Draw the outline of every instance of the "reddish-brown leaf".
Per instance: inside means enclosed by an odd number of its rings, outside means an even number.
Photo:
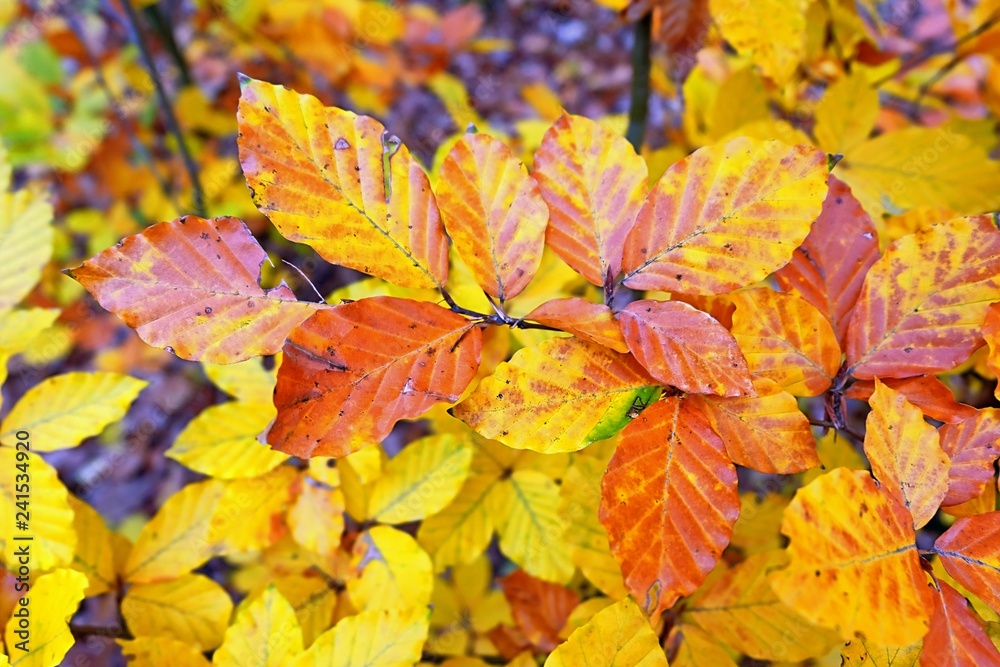
[[[919,408],[927,417],[947,423],[957,423],[977,414],[973,407],[957,402],[952,391],[934,375],[922,375],[909,378],[887,378],[881,381],[887,386],[905,396],[907,400]],[[875,386],[874,380],[861,380],[852,384],[845,393],[846,398],[868,401],[874,392]]]
[[[542,651],[551,651],[562,642],[559,634],[571,612],[580,601],[579,595],[561,585],[544,581],[531,576],[520,569],[498,580],[510,607],[513,619],[528,640]]]
[[[753,382],[756,397],[741,397],[727,398],[711,396],[693,397],[725,444],[728,455],[737,464],[766,473],[790,474],[803,471],[820,464],[813,435],[807,418],[800,410],[794,396],[783,390],[774,382],[765,378],[755,378]]]
[[[989,302],[1000,300],[1000,234],[991,215],[955,219],[925,227],[894,242],[868,272],[848,330],[846,351],[850,372],[857,378],[907,377],[950,370],[966,360],[983,342],[981,330]]]
[[[620,272],[623,245],[646,195],[648,174],[646,163],[625,139],[597,122],[581,116],[564,114],[549,129],[534,156],[534,174],[551,212],[546,242],[569,265],[594,285],[603,286],[609,276],[613,278]]]
[[[626,584],[633,598],[654,617],[672,606],[677,599],[696,590],[714,566],[729,540],[740,509],[735,468],[726,455],[724,445],[704,416],[688,399],[670,396],[649,407],[625,429],[602,481],[600,520],[607,530],[612,552],[620,564]]]
[[[942,505],[948,506],[955,505],[969,501],[981,495],[987,484],[991,484],[994,476],[994,463],[1000,455],[1000,409],[988,408],[977,411],[969,418],[959,423],[943,425],[939,430],[942,448],[951,460],[948,491]]]
[[[279,413],[268,435],[268,442],[276,449],[295,456],[344,456],[387,436],[397,420],[418,417],[438,402],[456,402],[475,375],[481,358],[481,330],[462,317],[433,304],[392,297],[373,297],[323,310],[294,330],[286,343],[273,399]]]
[[[118,315],[149,345],[170,350],[180,358],[227,364],[278,352],[289,332],[322,306],[299,301],[285,283],[267,291],[259,286],[261,266],[268,256],[242,221],[228,216],[209,220],[189,215],[173,221],[156,224],[106,250],[67,273],[82,284],[104,308]]]
[[[565,331],[585,340],[600,344],[622,353],[627,353],[629,350],[621,331],[619,325],[612,312],[606,305],[594,303],[579,297],[570,297],[550,300],[537,307],[523,318]]]
[[[842,344],[845,340],[851,313],[860,294],[865,277],[870,267],[879,258],[879,244],[876,231],[871,219],[845,183],[830,174],[828,178],[829,190],[821,212],[801,246],[795,250],[791,262],[773,274],[781,289],[796,292],[817,308],[831,321]]]
[[[972,665],[979,667],[1000,667],[1000,653],[985,631],[982,622],[964,596],[944,581],[938,581],[940,589],[935,596],[935,608],[930,621],[930,630],[925,637],[920,657],[922,667],[964,667]]]
[[[536,183],[504,143],[485,134],[466,134],[455,144],[442,163],[436,191],[441,214],[450,238],[478,284],[488,294],[503,301],[519,294],[533,277],[541,261],[549,212]]]
[[[630,303],[618,316],[621,329],[629,348],[638,361],[658,380],[687,392],[716,394],[722,396],[753,396],[753,387],[746,361],[731,333],[709,315],[685,303],[672,301],[641,300]]]
[[[1000,613],[1000,510],[988,513],[959,519],[935,542],[935,549],[948,573],[968,590],[977,595],[994,610]]]

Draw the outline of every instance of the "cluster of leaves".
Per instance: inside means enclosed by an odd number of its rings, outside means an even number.
[[[208,379],[233,399],[202,411],[172,443],[166,455],[205,477],[170,496],[131,542],[66,489],[44,453],[71,448],[120,420],[147,383],[118,372],[72,372],[44,379],[17,399],[0,422],[0,515],[16,516],[18,472],[31,478],[31,651],[18,652],[16,524],[0,526],[4,643],[13,665],[56,665],[74,641],[67,622],[84,598],[109,594],[128,629],[122,652],[139,665],[245,665],[539,664],[734,665],[739,656],[781,663],[822,660],[852,664],[1000,664],[1000,512],[996,508],[1000,411],[958,401],[947,381],[994,383],[1000,366],[1000,232],[989,210],[1000,206],[1000,165],[989,159],[984,125],[957,117],[926,127],[922,104],[932,87],[921,84],[909,118],[883,111],[877,89],[888,65],[874,56],[854,4],[855,3],[629,2],[627,17],[657,11],[660,40],[677,50],[702,49],[684,84],[683,137],[664,150],[638,152],[610,126],[565,112],[522,154],[492,133],[469,132],[444,142],[431,173],[379,122],[270,83],[243,77],[237,118],[239,161],[254,203],[285,239],[310,246],[325,261],[370,275],[315,302],[299,301],[287,285],[261,286],[267,254],[242,219],[183,216],[128,236],[67,273],[149,344],[201,364]],[[52,250],[52,210],[34,186],[12,191],[5,156],[0,213],[0,363],[26,351],[60,315],[57,308],[15,307],[36,285]],[[951,68],[991,48],[988,7],[951,14],[969,35]],[[241,603],[203,568],[224,557]],[[830,70],[833,82],[815,102],[808,73]],[[24,432],[31,435],[31,455],[16,453]],[[864,434],[851,424],[866,403]]]

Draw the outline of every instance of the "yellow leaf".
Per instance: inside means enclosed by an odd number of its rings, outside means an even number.
[[[284,237],[312,246],[326,261],[369,273],[406,287],[432,288],[446,284],[448,243],[426,174],[403,144],[374,119],[333,107],[325,107],[314,97],[244,77],[238,115],[240,160],[254,200]]]
[[[431,629],[426,648],[427,652],[445,655],[459,655],[470,652],[480,655],[492,655],[496,653],[496,649],[488,637],[491,630],[501,624],[513,625],[509,605],[502,591],[493,586],[493,568],[488,557],[484,554],[469,564],[452,567],[447,578],[443,576],[436,579],[431,602],[432,612],[430,620]]]
[[[345,508],[350,515],[358,521],[364,521],[368,519],[368,499],[374,486],[374,481],[382,474],[383,454],[381,447],[376,445],[372,445],[353,453],[345,458],[337,459],[337,468],[340,472],[340,481],[344,492]]]
[[[814,132],[818,146],[832,154],[853,155],[853,150],[866,141],[875,125],[879,111],[878,94],[866,76],[855,67],[851,73],[829,86],[816,107]]]
[[[233,610],[233,605],[228,593],[218,584],[204,576],[196,574],[186,574],[174,579],[150,584],[132,584],[121,603],[121,612],[132,634],[137,637],[154,636],[170,637],[195,646],[204,651],[215,649],[221,644]]]
[[[265,474],[290,458],[286,454],[276,451],[257,439],[274,418],[276,411],[268,396],[267,403],[254,403],[237,401],[211,406],[201,411],[181,432],[165,454],[196,472],[227,480],[253,477]]]
[[[288,525],[294,540],[305,548],[327,558],[332,558],[339,547],[344,529],[344,494],[340,488],[329,488],[308,478],[301,480],[302,489],[290,508],[287,517]]]
[[[355,543],[351,565],[358,572],[358,576],[347,581],[347,591],[353,606],[359,610],[406,609],[413,607],[424,607],[429,603],[433,587],[433,571],[430,558],[410,535],[388,526],[375,526],[359,536]]]
[[[302,633],[291,606],[272,585],[267,588],[260,597],[241,607],[233,624],[226,630],[224,641],[213,657],[213,665],[220,667],[286,667],[303,650]]]
[[[146,524],[135,543],[125,565],[125,576],[130,583],[145,583],[174,578],[199,566],[213,555],[214,546],[209,540],[213,516],[221,498],[225,487],[222,483],[211,480],[188,485],[166,500],[154,517]]]
[[[6,312],[0,307],[0,385],[5,381],[7,374],[7,362],[13,356],[26,351],[42,332],[46,330],[54,324],[60,313],[60,309],[45,309],[35,308]]]
[[[861,636],[880,645],[905,646],[919,639],[927,632],[933,599],[917,554],[912,519],[904,507],[873,481],[867,472],[838,468],[800,489],[785,513],[781,531],[790,539],[788,568],[769,574],[771,585],[780,599],[808,620],[835,629],[845,640]]]
[[[808,146],[791,146],[777,142],[738,138],[728,142],[702,148],[670,167],[650,192],[626,240],[622,265],[625,285],[636,290],[656,290],[707,295],[720,294],[755,283],[789,262],[796,247],[802,243],[822,208],[827,189],[827,155]]]
[[[842,667],[915,667],[920,664],[919,659],[923,644],[921,640],[904,647],[882,645],[866,640],[863,636],[847,642],[841,652]]]
[[[617,665],[635,667],[667,667],[667,660],[656,634],[650,626],[648,619],[631,599],[627,598],[597,613],[588,623],[574,631],[566,642],[556,648],[545,661],[545,667],[573,667],[583,664],[594,667],[613,667]]]
[[[62,658],[75,642],[69,627],[69,621],[83,598],[87,582],[86,576],[73,570],[61,569],[37,577],[27,594],[28,605],[15,607],[14,614],[7,623],[4,638],[9,651],[12,655],[11,667],[54,667],[61,664]],[[23,610],[28,614],[25,628],[17,614]]]
[[[71,567],[88,576],[88,586],[85,592],[87,597],[97,595],[116,589],[118,584],[115,557],[112,544],[112,535],[100,514],[85,502],[69,494],[68,498],[73,514],[74,529],[77,535],[77,545]]]
[[[218,388],[238,400],[248,403],[267,404],[271,402],[276,380],[277,369],[280,364],[280,354],[276,359],[275,367],[269,370],[265,369],[260,358],[254,358],[241,362],[223,365],[203,362],[202,365],[206,375]]]
[[[780,493],[769,493],[760,498],[755,492],[747,492],[740,495],[741,505],[740,514],[734,528],[730,546],[738,549],[747,557],[777,549],[781,549],[784,545],[780,530],[784,511],[790,500]]]
[[[128,660],[129,667],[160,667],[166,664],[176,667],[210,667],[210,663],[197,648],[179,640],[166,637],[140,637],[133,640],[117,639],[116,641],[122,648],[122,653]]]
[[[422,606],[403,610],[368,610],[342,620],[332,629],[320,636],[312,646],[293,663],[291,667],[413,667],[420,659],[423,645],[427,638],[429,613]]]
[[[493,490],[488,502],[500,536],[500,550],[532,576],[548,581],[566,584],[575,571],[568,544],[561,538],[568,522],[559,512],[559,488],[551,478],[538,470],[517,470]]]
[[[466,443],[454,436],[445,434],[423,438],[409,444],[386,465],[383,475],[376,481],[370,498],[368,515],[383,523],[396,524],[419,520],[442,510],[455,498],[466,478],[472,457],[472,450]]]
[[[783,551],[773,551],[751,557],[719,578],[696,602],[685,609],[686,616],[714,637],[736,650],[753,658],[766,661],[797,662],[825,654],[839,642],[838,636],[830,631],[810,623],[781,601],[772,590],[766,574],[787,564],[787,558]]]
[[[465,482],[452,502],[441,511],[425,519],[418,531],[419,542],[433,557],[435,568],[438,572],[449,566],[468,563],[480,555],[488,545],[494,530],[494,518],[490,513],[487,499],[499,482],[497,474],[473,474]]]
[[[961,215],[970,215],[1000,208],[1000,163],[989,159],[986,148],[967,136],[958,132],[950,124],[934,128],[911,127],[881,135],[859,146],[837,165],[833,173],[847,183],[868,212],[877,219],[885,212],[896,213],[902,210],[924,206],[933,207],[948,206]]]
[[[0,438],[6,446],[13,446],[16,441],[15,433],[22,430],[30,433],[34,451],[47,452],[76,446],[85,438],[98,434],[107,426],[121,419],[134,399],[148,383],[131,377],[114,373],[88,372],[74,372],[47,378],[27,392],[12,409],[0,427]]]
[[[667,643],[668,647],[680,645],[671,663],[672,667],[736,667],[736,663],[729,654],[706,633],[698,627],[687,624],[679,624],[674,627],[668,636]]]
[[[509,447],[548,453],[577,451],[595,441],[611,437],[628,423],[637,398],[645,405],[657,384],[632,357],[576,338],[558,338],[517,352],[511,360],[500,365],[492,376],[484,379],[470,397],[453,409],[453,413],[485,437],[497,439]]]
[[[74,515],[68,499],[69,495],[53,467],[39,456],[10,447],[0,447],[0,516],[7,517],[0,525],[0,556],[5,567],[15,573],[21,565],[15,552],[23,543],[19,538],[31,535],[30,560],[27,568],[36,573],[71,564],[77,544],[77,537],[73,525]],[[27,530],[17,529],[17,519],[27,519]],[[30,494],[30,503],[25,509],[25,494]],[[17,515],[27,509],[28,518]],[[33,448],[34,440],[28,441]]]
[[[282,536],[282,528],[276,518],[283,514],[291,498],[291,486],[298,472],[290,466],[281,466],[263,476],[229,481],[224,484],[224,491],[214,512],[208,537],[209,544],[217,545],[217,551],[234,552],[243,552],[259,550],[271,545]]]
[[[308,647],[324,632],[331,627],[338,598],[336,591],[329,585],[326,579],[320,576],[296,575],[269,576],[265,581],[260,582],[259,587],[250,592],[247,597],[253,598],[262,593],[267,586],[273,584],[281,595],[291,604],[302,631],[304,647]]]
[[[13,193],[0,191],[0,312],[12,307],[31,291],[41,276],[41,270],[51,257],[53,248],[52,207],[44,198],[29,190],[22,190]]]
[[[769,0],[750,2],[739,0],[710,0],[711,14],[723,37],[741,54],[750,54],[754,62],[766,76],[774,80],[779,86],[789,82],[805,56],[806,46],[806,19],[805,12],[809,2],[805,0]]]
[[[875,378],[875,391],[869,400],[872,410],[866,421],[864,450],[871,464],[873,473],[886,490],[911,512],[914,529],[920,529],[931,520],[948,492],[950,459],[941,447],[938,430],[926,422],[921,410],[909,402],[903,394],[892,389]]]

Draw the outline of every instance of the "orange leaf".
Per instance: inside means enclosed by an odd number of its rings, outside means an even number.
[[[746,359],[752,373],[772,379],[794,396],[817,396],[827,389],[838,372],[841,361],[841,351],[834,332],[828,320],[811,304],[795,295],[776,292],[767,288],[742,290],[732,295],[736,307],[731,331]]]
[[[657,380],[690,393],[709,393],[725,396],[753,395],[753,388],[746,361],[731,333],[709,315],[685,303],[672,301],[641,300],[630,303],[619,315],[621,329],[630,349],[637,359]]]
[[[981,621],[971,607],[965,597],[945,582],[938,581],[940,589],[935,597],[935,607],[931,619],[930,629],[924,640],[921,656],[921,664],[937,667],[963,667],[970,665],[1000,667],[1000,654],[984,629]]]
[[[996,375],[1000,372],[1000,303],[994,303],[988,307],[982,328],[982,334],[988,347],[988,352],[986,360],[987,368]],[[994,390],[994,395],[1000,399],[1000,382]]]
[[[1000,301],[1000,235],[990,215],[956,219],[923,228],[894,242],[869,271],[849,327],[846,350],[851,373],[857,378],[904,377],[950,370],[967,359],[984,342],[980,330],[990,301]]]
[[[384,439],[398,420],[420,416],[438,402],[456,402],[477,372],[481,349],[481,332],[472,322],[437,305],[392,297],[373,297],[320,311],[291,333],[285,347],[273,400],[279,412],[267,438],[273,448],[295,456],[346,456],[365,445]]]
[[[801,246],[795,250],[791,262],[776,272],[774,278],[783,290],[796,292],[817,308],[831,321],[837,333],[838,342],[844,343],[851,314],[860,293],[865,276],[879,256],[879,244],[877,234],[871,219],[845,183],[830,174],[828,178],[829,191],[823,204],[822,211]]]
[[[946,385],[933,375],[922,375],[909,378],[893,378],[879,379],[885,385],[902,394],[928,417],[947,423],[958,423],[976,414],[975,409],[956,401],[952,392]],[[861,380],[852,384],[845,393],[846,398],[868,401],[875,390],[875,382],[871,380]]]
[[[669,609],[680,596],[688,595],[698,588],[715,565],[730,539],[740,509],[735,468],[726,455],[722,440],[712,430],[704,416],[684,397],[670,397],[653,404],[625,429],[603,479],[600,520],[607,530],[612,552],[621,565],[625,582],[632,596],[654,619],[664,610]]]
[[[985,514],[958,519],[935,543],[935,548],[947,572],[968,590],[977,595],[994,610],[1000,613],[1000,510]]]
[[[838,468],[799,489],[785,512],[781,530],[791,541],[787,549],[790,559],[789,567],[769,575],[773,589],[782,600],[812,622],[833,628],[847,641],[861,635],[876,645],[906,646],[919,640],[927,631],[932,599],[916,548],[912,518],[903,506],[877,485],[867,472]]]
[[[230,364],[256,356],[277,354],[289,332],[321,307],[313,303],[299,302],[285,283],[266,291],[259,286],[260,268],[267,256],[242,220],[226,216],[210,220],[189,216],[151,226],[139,234],[130,236],[67,273],[87,289],[104,308],[120,316],[148,345],[167,349],[183,359]]]
[[[814,219],[819,215],[826,190],[827,156],[814,148],[754,140],[743,137],[718,145],[702,148],[670,167],[650,192],[625,243],[622,267],[627,272],[623,282],[632,289],[676,291],[699,294],[719,294],[753,284],[790,261],[793,250],[805,240]]]
[[[885,490],[907,507],[912,515],[914,528],[920,529],[930,521],[947,493],[950,463],[947,455],[941,447],[937,430],[924,421],[923,414],[902,395],[875,379],[876,389],[870,400],[872,411],[867,417],[864,450],[870,462],[873,473]]]
[[[543,651],[551,651],[562,642],[559,633],[572,611],[580,601],[578,594],[558,584],[548,582],[532,577],[520,569],[498,580],[511,609],[511,615],[518,627],[529,641]]]
[[[620,271],[623,244],[646,195],[648,172],[645,161],[637,155],[629,142],[606,127],[586,117],[564,114],[548,130],[534,156],[534,174],[551,214],[545,242],[569,265],[593,284],[602,287],[609,278],[613,279]]]
[[[693,397],[725,444],[729,457],[737,464],[766,473],[790,474],[803,471],[820,464],[815,441],[807,418],[800,410],[795,398],[772,381],[765,378],[755,378],[753,384],[757,396],[728,398],[705,396]]]
[[[594,303],[579,297],[551,299],[531,311],[524,319],[533,321],[549,326],[554,327],[583,339],[608,347],[620,353],[627,353],[629,350],[618,324],[611,310],[606,305]]]
[[[455,144],[442,163],[436,192],[444,224],[456,248],[480,287],[490,295],[503,301],[520,293],[535,274],[541,261],[548,216],[548,209],[538,190],[538,186],[504,143],[485,134],[466,134]]]
[[[957,505],[977,498],[992,481],[994,476],[994,463],[1000,455],[1000,408],[987,408],[975,412],[973,416],[959,423],[943,425],[939,431],[942,448],[950,458],[949,482],[947,495],[941,503],[946,506]]]
[[[448,269],[448,245],[427,175],[405,147],[376,120],[334,107],[325,107],[312,95],[301,95],[283,87],[241,76],[241,95],[238,114],[240,163],[255,203],[285,238],[312,246],[325,260],[371,274],[405,287],[434,288],[446,283]]]

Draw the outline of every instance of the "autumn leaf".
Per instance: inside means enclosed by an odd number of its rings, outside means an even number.
[[[634,356],[652,376],[661,382],[687,392],[728,396],[753,395],[753,387],[746,361],[733,335],[709,315],[683,302],[673,301],[639,300],[628,304],[618,315],[622,333]]]
[[[375,526],[359,536],[354,545],[351,563],[359,575],[347,581],[347,591],[353,606],[358,610],[403,609],[426,606],[430,601],[433,585],[433,570],[430,558],[409,534],[388,526]]]
[[[513,619],[527,640],[543,651],[551,651],[561,643],[558,634],[573,608],[577,605],[580,599],[578,594],[559,585],[533,578],[522,570],[516,570],[498,581],[510,606]]]
[[[535,182],[504,143],[485,134],[467,134],[456,143],[442,163],[436,193],[443,221],[449,236],[479,285],[486,293],[503,302],[521,292],[534,275],[541,261],[548,211]]]
[[[739,52],[748,54],[764,74],[780,85],[788,82],[806,54],[806,13],[807,3],[803,0],[788,2],[769,0],[764,2],[744,3],[737,0],[710,0],[711,14],[725,39]]]
[[[210,663],[195,646],[173,639],[165,637],[140,637],[132,640],[119,639],[115,640],[122,649],[122,654],[128,659],[130,667],[156,667],[168,662],[176,667],[209,667]]]
[[[332,488],[305,475],[300,479],[301,489],[288,511],[286,520],[293,539],[299,544],[310,551],[327,558],[332,558],[336,555],[344,530],[344,494],[340,488]]]
[[[939,582],[929,632],[925,638],[921,654],[921,663],[948,667],[958,667],[964,665],[1000,665],[1000,652],[990,639],[983,627],[981,621],[963,596],[945,582]]]
[[[746,360],[752,374],[768,378],[776,382],[786,391],[795,396],[816,396],[822,394],[831,384],[841,365],[841,351],[834,331],[828,320],[811,304],[795,295],[776,292],[766,288],[755,288],[734,293],[733,299],[736,309],[731,330]]]
[[[73,496],[67,496],[73,513],[73,525],[78,539],[71,568],[87,575],[88,585],[85,591],[87,597],[114,590],[118,586],[114,542],[125,538],[110,531],[99,513],[86,503]]]
[[[426,640],[428,631],[428,612],[421,607],[405,610],[384,610],[364,611],[343,619],[332,629],[322,634],[308,650],[291,663],[292,667],[386,667],[410,667],[420,660],[422,646]]]
[[[453,410],[454,414],[483,436],[498,440],[509,447],[549,453],[576,451],[593,442],[613,436],[629,422],[629,414],[648,402],[657,384],[632,357],[582,340],[558,338],[517,352],[510,361],[500,364],[493,375],[484,379],[473,393]]]
[[[83,599],[88,580],[82,573],[66,569],[56,569],[38,577],[32,584],[22,608],[29,610],[28,627],[25,631],[18,618],[14,617],[7,621],[4,637],[6,645],[13,656],[10,663],[11,667],[50,667],[61,664],[63,657],[75,643],[68,623]]]
[[[481,331],[467,319],[435,305],[390,297],[376,297],[319,311],[288,337],[273,399],[279,413],[268,435],[268,442],[279,451],[301,457],[318,456],[343,456],[384,438],[398,420],[420,416],[438,402],[456,402],[480,366]]]
[[[255,202],[285,238],[310,245],[327,261],[368,273],[407,287],[431,288],[443,286],[448,278],[447,240],[426,174],[407,149],[376,120],[334,107],[325,107],[313,96],[299,94],[286,88],[242,76],[238,117],[240,163]]]
[[[854,70],[829,86],[817,105],[815,113],[816,121],[814,132],[818,146],[832,154],[851,155],[856,148],[867,140],[875,126],[880,108],[878,92],[863,72]],[[846,186],[842,185],[843,190],[850,191]]]
[[[53,248],[53,207],[41,193],[28,188],[9,193],[9,165],[5,151],[0,160],[6,168],[7,177],[0,181],[0,256],[0,314],[19,303],[28,294],[40,279],[43,268],[52,256]]]
[[[669,168],[649,194],[625,243],[623,260],[624,284],[632,289],[673,291],[697,294],[721,294],[759,281],[791,260],[793,251],[806,238],[813,220],[819,215],[826,192],[827,161],[824,153],[808,147],[739,138],[725,144],[702,148]]]
[[[948,473],[948,489],[941,505],[951,506],[970,501],[979,496],[987,485],[992,483],[994,476],[994,463],[1000,455],[1000,448],[996,445],[1000,437],[1000,408],[984,408],[961,422],[943,425],[939,430],[941,447],[950,459],[951,464]]]
[[[887,492],[892,495],[911,512],[915,529],[921,528],[931,520],[947,493],[950,462],[948,456],[941,448],[938,431],[924,421],[922,413],[904,397],[876,379],[876,387],[870,401],[872,410],[867,419],[864,450],[871,464],[873,474]]]
[[[967,359],[982,342],[980,330],[989,302],[1000,300],[1000,236],[990,215],[957,219],[926,227],[893,243],[869,271],[850,323],[845,351],[850,373],[861,380],[877,377],[898,378],[949,370]]]
[[[809,621],[836,630],[846,641],[860,636],[879,645],[905,646],[920,639],[927,631],[933,599],[917,554],[912,518],[903,505],[876,484],[866,472],[839,468],[818,478],[798,491],[785,513],[781,530],[789,539],[789,567],[769,574],[769,581],[780,599]]]
[[[175,579],[153,583],[132,585],[121,602],[122,615],[133,635],[145,637],[156,636],[171,637],[197,647],[204,651],[215,649],[221,644],[234,606],[228,594],[220,585],[202,575],[186,574]]]
[[[661,400],[646,410],[623,432],[602,483],[601,522],[607,530],[612,552],[620,564],[629,592],[654,619],[663,611],[670,608],[679,597],[694,592],[714,566],[730,538],[739,510],[735,468],[726,455],[724,446],[703,415],[687,399],[672,397]]]
[[[950,424],[956,424],[975,415],[977,411],[970,406],[958,402],[950,388],[933,375],[921,375],[907,378],[891,378],[879,379],[879,382],[901,394],[914,405],[918,407],[925,416]],[[844,393],[845,397],[868,402],[875,391],[875,380],[860,380],[851,384]]]
[[[283,284],[265,291],[259,284],[261,266],[268,257],[242,221],[227,216],[210,220],[187,215],[174,221],[156,224],[102,252],[67,274],[82,284],[102,306],[121,317],[149,345],[167,349],[183,359],[228,363],[279,352],[287,334],[317,309],[317,304],[298,302],[290,288]]]
[[[610,348],[616,352],[625,353],[629,350],[618,323],[609,307],[603,304],[594,303],[580,297],[570,297],[547,301],[527,314],[524,319],[547,325],[572,334],[582,339]]]
[[[220,667],[241,667],[251,664],[263,667],[281,667],[290,663],[303,649],[301,631],[291,606],[272,584],[259,597],[242,605],[232,625],[226,630],[223,642],[213,657],[213,665]]]
[[[860,294],[867,272],[879,257],[879,243],[874,223],[844,182],[831,175],[828,179],[829,190],[823,203],[821,212],[803,243],[793,253],[791,261],[774,274],[775,281],[784,291],[793,291],[817,308],[833,324],[839,342],[844,343],[853,310]]]
[[[1000,539],[1000,511],[993,511],[985,514],[958,519],[935,543],[934,548],[946,570],[957,581],[974,593],[1000,614],[1000,549],[997,544]]]
[[[641,610],[631,599],[627,598],[599,612],[587,623],[573,632],[568,639],[551,653],[545,663],[546,667],[566,667],[582,664],[607,667],[626,664],[636,667],[667,667],[667,661],[658,639]]]
[[[580,116],[563,114],[546,133],[534,157],[534,174],[551,215],[546,238],[546,244],[574,269],[594,285],[601,286],[618,275],[626,236],[634,223],[647,189],[647,168],[645,162],[625,139],[593,120]]]

